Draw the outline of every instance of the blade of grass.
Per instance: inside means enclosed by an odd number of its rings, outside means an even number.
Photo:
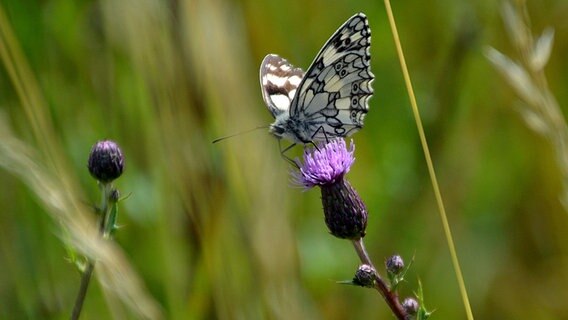
[[[473,316],[460,266],[446,213],[444,204],[438,183],[422,123],[415,95],[413,89],[411,81],[397,29],[395,20],[389,0],[384,0],[385,6],[394,40],[402,71],[416,123],[428,170],[438,207],[439,212],[451,257],[453,266],[455,271],[462,298],[468,319],[472,320]]]
[[[105,292],[112,292],[116,296],[136,314],[143,318],[158,319],[163,318],[161,307],[146,290],[143,283],[120,249],[111,243],[100,240],[97,236],[96,230],[84,206],[79,200],[80,189],[67,164],[68,160],[65,156],[54,129],[47,105],[38,82],[26,59],[2,5],[0,5],[0,58],[17,93],[42,155],[35,154],[35,149],[17,138],[9,129],[7,124],[0,116],[0,165],[18,176],[37,195],[47,212],[69,232],[69,239],[61,239],[72,245],[79,251],[94,260],[100,265],[98,277]]]

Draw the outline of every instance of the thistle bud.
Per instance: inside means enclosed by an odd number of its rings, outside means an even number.
[[[390,257],[389,257],[385,263],[387,271],[390,274],[396,275],[400,273],[404,268],[404,263],[402,258],[398,255],[394,255]]]
[[[120,197],[120,193],[119,190],[115,189],[112,189],[110,193],[109,199],[113,202],[115,203],[119,201]]]
[[[88,167],[89,171],[94,178],[103,183],[108,183],[118,178],[122,174],[124,167],[124,157],[118,145],[114,142],[110,140],[104,140],[96,143],[91,149],[88,161]]]
[[[403,309],[410,315],[416,315],[418,311],[419,307],[419,305],[417,301],[415,299],[411,298],[407,298],[403,301],[402,305]]]
[[[353,284],[363,287],[372,288],[374,285],[376,277],[375,275],[375,271],[370,265],[364,264],[360,266],[359,267],[353,279]]]

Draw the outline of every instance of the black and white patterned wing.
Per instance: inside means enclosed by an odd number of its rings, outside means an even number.
[[[294,119],[303,124],[303,139],[310,141],[320,141],[335,137],[345,137],[362,128],[364,118],[368,110],[368,100],[374,92],[371,86],[374,76],[370,70],[370,30],[366,16],[362,13],[358,13],[345,22],[325,44],[306,73],[290,105],[290,118]]]
[[[267,106],[274,117],[284,112],[288,113],[291,102],[295,95],[297,87],[301,83],[304,73],[302,69],[293,66],[286,60],[275,54],[269,54],[262,60],[260,71],[260,78],[263,98]]]

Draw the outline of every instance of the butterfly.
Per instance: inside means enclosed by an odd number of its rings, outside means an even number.
[[[374,76],[370,70],[370,30],[366,16],[362,13],[358,13],[347,20],[331,37],[324,45],[306,72],[290,64],[286,59],[274,54],[269,54],[263,59],[260,69],[260,77],[263,99],[275,119],[268,130],[279,139],[284,138],[294,143],[291,147],[299,143],[304,144],[319,141],[327,141],[332,138],[349,136],[363,127],[363,120],[369,108],[368,100],[374,92],[371,86]]]

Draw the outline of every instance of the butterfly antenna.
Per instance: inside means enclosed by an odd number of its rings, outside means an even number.
[[[260,126],[247,130],[233,134],[221,137],[214,140],[211,142],[214,144],[221,141],[240,135],[252,132],[253,131],[260,129],[267,129],[270,127],[268,126]]]

